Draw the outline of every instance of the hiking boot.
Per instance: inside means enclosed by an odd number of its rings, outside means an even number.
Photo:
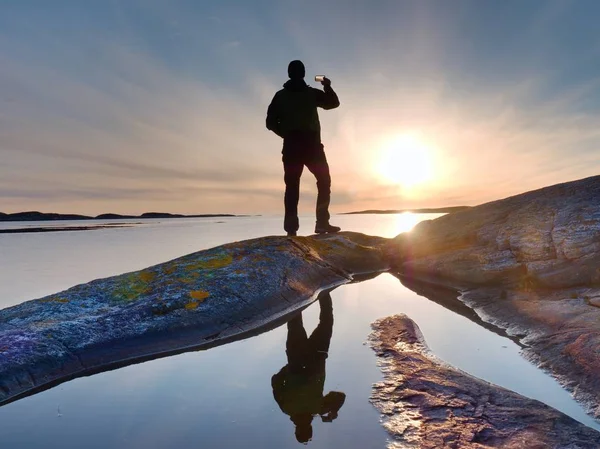
[[[331,233],[335,233],[339,232],[342,228],[335,226],[333,226],[327,223],[328,224],[317,224],[315,228],[315,233],[318,234]]]
[[[291,232],[287,232],[287,236],[289,237],[290,236],[297,236],[297,232],[295,231],[289,231]]]

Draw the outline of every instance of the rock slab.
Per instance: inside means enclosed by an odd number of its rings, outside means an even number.
[[[517,449],[597,449],[600,445],[600,433],[578,422],[541,402],[529,399],[505,389],[476,378],[442,363],[430,353],[416,324],[405,315],[397,315],[379,320],[373,324],[373,332],[370,337],[370,342],[377,355],[386,380],[375,385],[371,401],[382,414],[384,426],[393,438],[389,448],[418,449],[448,448],[453,449],[477,449],[494,448]]]
[[[198,349],[244,335],[311,302],[319,291],[349,282],[354,275],[382,271],[389,268],[381,250],[388,239],[346,232],[312,237],[267,237],[229,244],[192,254],[139,271],[89,282],[43,298],[26,302],[0,311],[0,405],[72,378],[169,354],[187,348]]]

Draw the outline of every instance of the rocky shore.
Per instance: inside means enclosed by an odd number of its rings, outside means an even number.
[[[0,311],[0,406],[73,378],[183,351],[211,347],[251,335],[283,321],[290,314],[312,302],[320,291],[353,281],[357,276],[391,270],[405,286],[501,335],[507,335],[522,346],[525,355],[558,378],[598,418],[600,414],[600,176],[545,188],[455,212],[437,219],[420,223],[414,230],[390,240],[351,232],[309,237],[268,237],[233,243],[192,254],[136,272],[90,282]],[[375,386],[372,401],[385,417],[385,425],[394,438],[393,448],[600,448],[600,434],[549,407],[446,366],[430,354],[415,324],[403,315],[377,321],[371,341],[383,364],[386,380]]]
[[[412,232],[398,236],[389,250],[395,270],[408,279],[448,286],[460,292],[460,301],[473,309],[482,319],[503,329],[526,345],[526,355],[559,378],[597,418],[600,414],[600,176],[557,185],[488,203],[417,225]]]

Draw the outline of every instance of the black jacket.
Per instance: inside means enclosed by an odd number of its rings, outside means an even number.
[[[337,108],[340,104],[337,95],[330,86],[325,86],[323,90],[310,87],[302,80],[290,80],[284,84],[283,89],[277,92],[268,108],[266,122],[266,128],[283,138],[296,131],[316,133],[320,137],[320,124],[317,110],[318,106],[327,110]]]

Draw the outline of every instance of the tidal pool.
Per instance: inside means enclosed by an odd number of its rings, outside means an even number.
[[[382,379],[372,350],[364,343],[375,319],[397,313],[405,313],[417,322],[433,352],[443,360],[471,374],[546,403],[595,428],[600,427],[553,379],[519,356],[520,347],[511,340],[414,293],[389,273],[372,279],[338,288],[330,293],[331,300],[318,301],[293,317],[290,323],[248,339],[202,351],[184,353],[66,382],[53,388],[0,407],[0,440],[5,448],[193,448],[250,447],[279,448],[296,447],[308,438],[310,447],[385,448],[387,436],[379,424],[379,415],[368,401],[373,383]],[[236,240],[281,233],[279,217],[244,217],[236,218],[151,220],[133,227],[87,231],[0,235],[0,308],[49,294],[92,279],[140,269],[184,254]],[[390,237],[431,215],[337,215],[334,221],[347,229]],[[309,370],[298,374],[292,367],[304,358],[315,361]],[[310,234],[312,223],[309,218],[302,218],[301,233]]]

